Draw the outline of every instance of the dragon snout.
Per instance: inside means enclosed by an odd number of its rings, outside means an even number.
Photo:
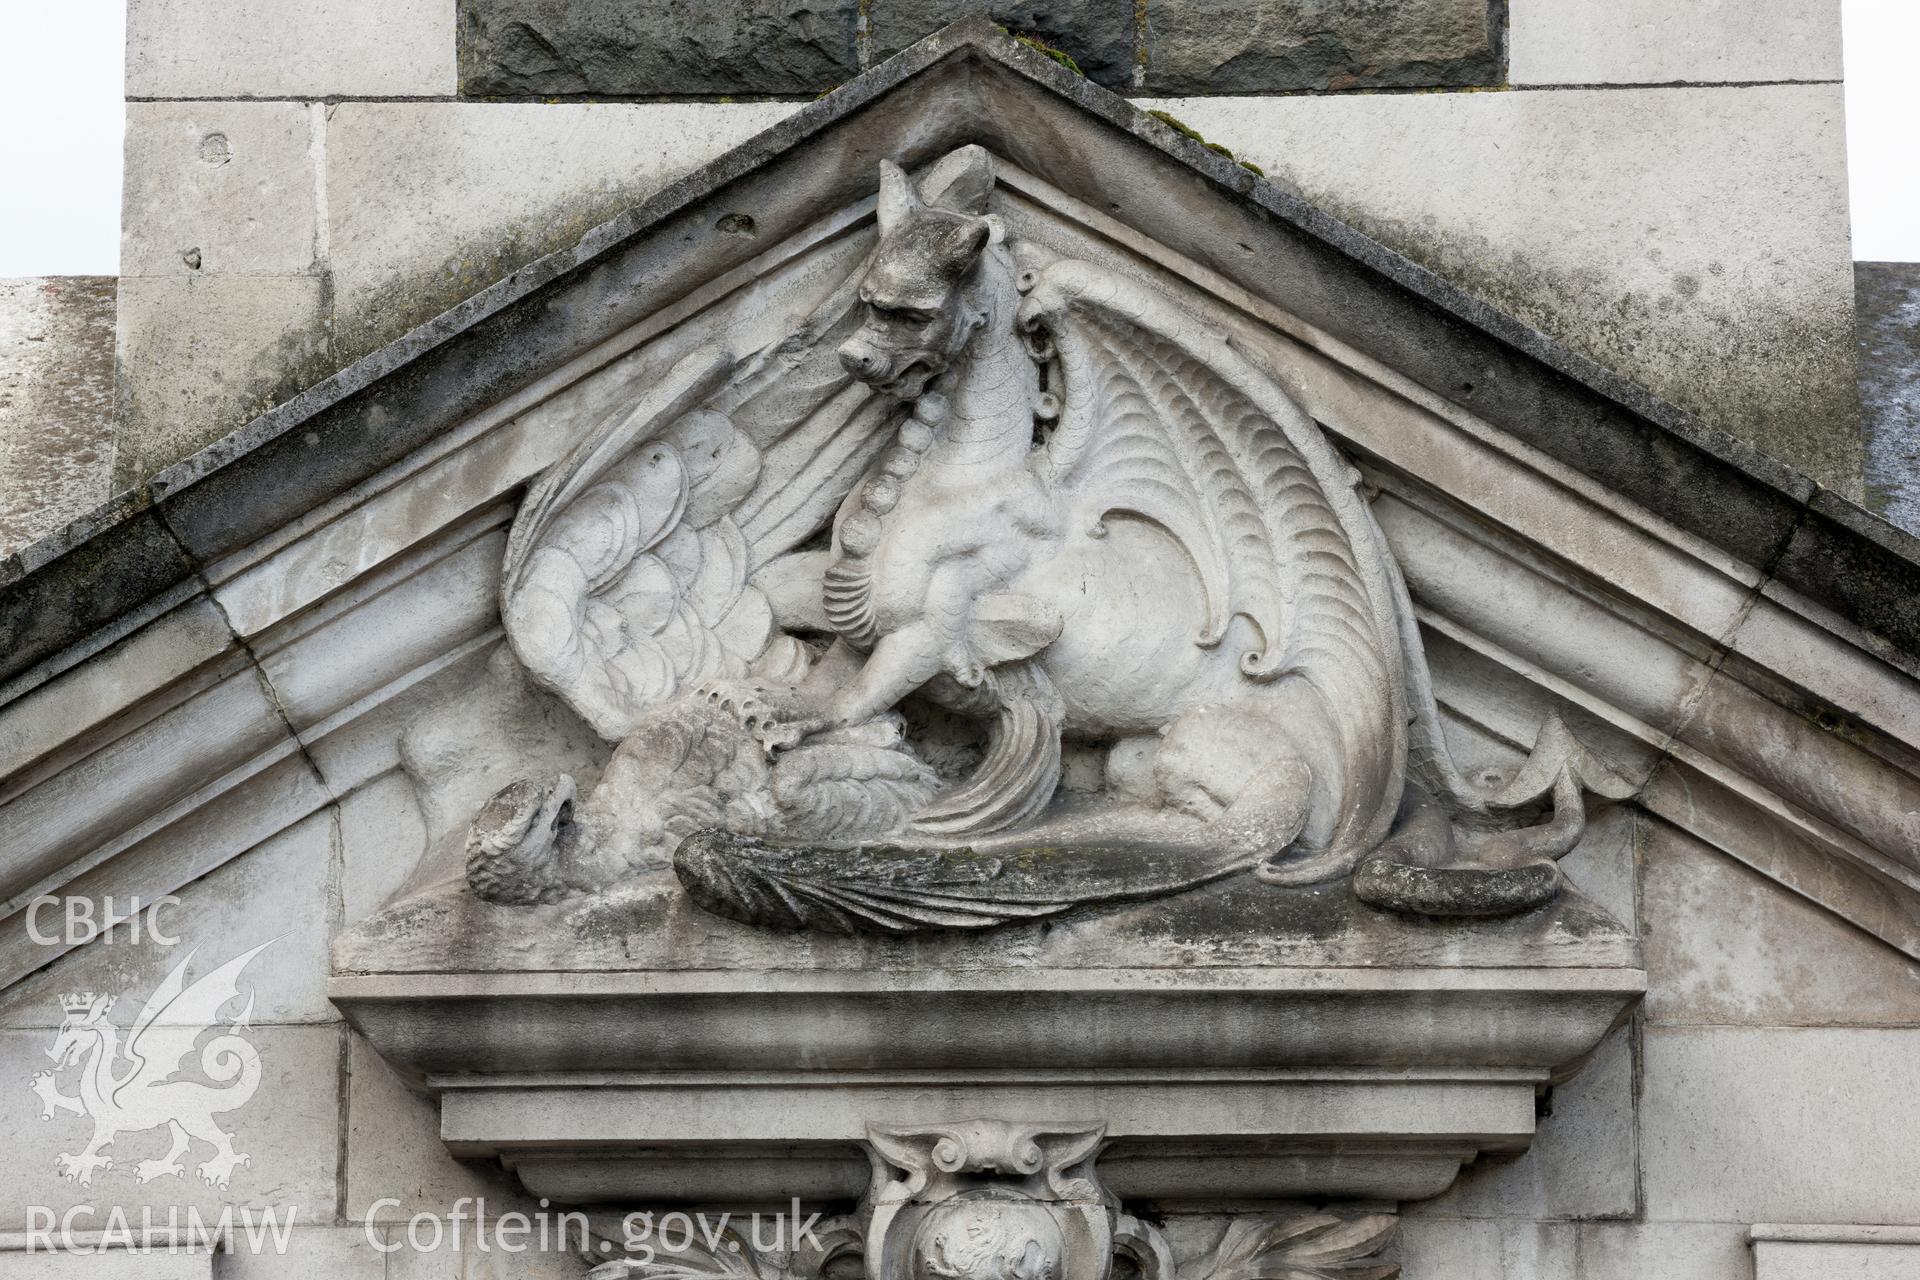
[[[864,381],[877,377],[884,373],[888,364],[886,357],[867,341],[855,337],[841,345],[838,350],[838,358],[849,374]]]

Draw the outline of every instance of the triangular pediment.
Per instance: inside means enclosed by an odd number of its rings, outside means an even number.
[[[1635,810],[1679,827],[1908,954],[1920,957],[1920,867],[1910,815],[1920,790],[1920,569],[1913,540],[1467,295],[982,22],[965,22],[921,43],[557,254],[541,259],[7,563],[0,572],[0,768],[10,930],[0,954],[13,978],[54,958],[21,937],[23,904],[43,892],[168,893],[286,825],[409,762],[403,730],[502,651],[497,592],[507,533],[527,486],[703,343],[749,352],[775,344],[855,270],[872,248],[876,164],[887,158],[916,171],[969,144],[995,158],[995,209],[1036,260],[1087,259],[1129,273],[1203,318],[1299,403],[1347,460],[1410,588],[1451,741],[1490,769],[1517,764],[1549,712],[1629,778]],[[560,762],[593,752],[578,722],[556,712],[514,748]],[[428,821],[450,832],[469,818],[444,796]]]

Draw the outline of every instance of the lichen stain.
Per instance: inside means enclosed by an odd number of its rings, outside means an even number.
[[[1738,436],[1851,500],[1862,497],[1863,472],[1850,311],[1845,297],[1825,294],[1735,296],[1730,288],[1708,291],[1699,275],[1676,271],[1667,290],[1627,286],[1604,270],[1544,265],[1490,238],[1439,224],[1435,218],[1403,219],[1377,216],[1361,206],[1307,188],[1291,175],[1276,174],[1274,181],[1500,310],[1639,384],[1719,430]]]

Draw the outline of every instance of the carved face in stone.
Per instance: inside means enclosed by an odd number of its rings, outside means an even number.
[[[953,360],[979,321],[967,305],[964,289],[992,236],[992,225],[985,216],[924,201],[899,166],[883,160],[877,218],[881,238],[858,293],[864,316],[861,328],[839,348],[839,359],[853,376],[880,391],[903,400],[915,399]],[[955,183],[955,195],[984,207],[986,183]]]
[[[960,1195],[931,1209],[915,1229],[912,1250],[913,1280],[1060,1280],[1065,1240],[1054,1214],[1044,1205],[1014,1193],[975,1192]]]

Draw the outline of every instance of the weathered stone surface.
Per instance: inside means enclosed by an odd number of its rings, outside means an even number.
[[[344,1226],[304,1225],[291,1232],[284,1252],[270,1242],[256,1252],[244,1232],[236,1231],[220,1257],[220,1280],[383,1280],[386,1274],[386,1257],[374,1243],[386,1243],[383,1232],[376,1231],[372,1237],[363,1225]]]
[[[351,1036],[346,1141],[345,1215],[350,1219],[409,1217],[416,1213],[445,1212],[463,1197],[485,1198],[493,1212],[529,1211],[533,1202],[494,1161],[457,1161],[447,1153],[439,1134],[439,1112],[433,1100],[407,1087],[359,1035]]]
[[[1745,1228],[1733,1225],[1649,1222],[1645,1223],[1589,1223],[1579,1227],[1580,1280],[1753,1280]]]
[[[1854,271],[1858,334],[1859,389],[1866,454],[1866,506],[1893,523],[1920,533],[1920,263],[1856,263]]]
[[[454,0],[218,0],[131,0],[127,7],[127,93],[129,97],[181,98],[383,96],[447,95],[455,92]]]
[[[1136,63],[1136,5],[1132,0],[871,0],[867,10],[871,61],[888,57],[964,14],[982,14],[1019,35],[1030,36],[1068,55],[1085,75],[1096,82],[1117,89],[1131,85]]]
[[[1646,823],[1642,914],[1650,983],[1644,1017],[1659,1023],[1779,1026],[1912,1025],[1920,1022],[1920,966],[1827,911],[1667,825]]]
[[[203,276],[122,279],[119,290],[116,379],[117,425],[113,488],[124,489],[208,444],[325,376],[334,366],[323,279],[312,276]]]
[[[1548,863],[1498,870],[1475,868],[1426,868],[1376,859],[1360,866],[1354,878],[1355,893],[1364,903],[1399,912],[1443,918],[1479,918],[1511,915],[1537,907],[1551,898],[1559,883],[1558,868]]]
[[[343,856],[342,923],[349,926],[373,912],[406,882],[426,845],[426,834],[412,784],[405,774],[395,771],[355,791],[339,803]]]
[[[1807,1220],[1823,1222],[1908,1222],[1920,1214],[1920,1152],[1908,1138],[1920,1121],[1911,1080],[1914,1055],[1920,1052],[1920,1030],[1684,1028],[1648,1026],[1643,1035],[1642,1127],[1645,1209],[1648,1220],[1728,1222]]]
[[[1509,7],[1510,78],[1514,84],[1663,84],[1672,83],[1837,80],[1841,77],[1841,5],[1838,0],[1749,0],[1736,4],[1665,0],[1518,0]]]
[[[1465,1220],[1434,1218],[1407,1218],[1403,1224],[1401,1241],[1402,1273],[1409,1280],[1580,1280],[1585,1276],[1579,1269],[1578,1227],[1565,1223],[1541,1223],[1512,1220]]]
[[[386,1267],[385,1280],[586,1280],[589,1264],[578,1256],[580,1229],[577,1224],[569,1226],[565,1242],[560,1238],[562,1209],[557,1205],[548,1211],[548,1237],[543,1241],[537,1231],[510,1236],[519,1251],[510,1253],[496,1246],[483,1253],[474,1244],[472,1219],[465,1222],[466,1248],[454,1249],[455,1224],[447,1220],[395,1223],[385,1226]],[[511,1230],[524,1230],[518,1222],[505,1224]]]
[[[343,361],[390,340],[538,256],[574,243],[584,232],[793,111],[785,104],[680,104],[512,105],[344,103],[334,109],[329,123],[327,178],[337,340]]]
[[[1831,1280],[1842,1276],[1850,1280],[1909,1280],[1920,1275],[1920,1227],[1758,1224],[1751,1230],[1755,1280]]]
[[[65,1181],[55,1167],[56,1154],[81,1152],[94,1128],[88,1119],[62,1111],[52,1120],[42,1120],[40,1104],[28,1093],[26,1082],[34,1072],[52,1069],[46,1051],[55,1042],[52,1030],[0,1031],[0,1071],[20,1091],[0,1113],[0,1133],[11,1156],[0,1172],[0,1231],[24,1230],[28,1205],[48,1206],[58,1215],[76,1205],[121,1206],[137,1224],[142,1206],[150,1206],[163,1224],[170,1206],[196,1208],[204,1219],[216,1219],[223,1206],[298,1203],[302,1221],[330,1220],[335,1211],[341,1029],[310,1027],[257,1027],[248,1034],[262,1062],[259,1087],[247,1104],[218,1116],[238,1152],[252,1157],[252,1164],[236,1169],[227,1188],[214,1188],[190,1172],[213,1149],[199,1145],[184,1177],[163,1177],[141,1184],[134,1179],[138,1161],[163,1157],[169,1146],[167,1129],[159,1127],[121,1133],[107,1150],[114,1167],[95,1173],[91,1186]],[[130,1023],[148,992],[132,992],[127,1009],[112,1016]]]
[[[317,173],[323,107],[303,103],[194,102],[190,103],[130,103],[127,109],[121,271],[127,277],[308,273],[320,267]]]
[[[0,1025],[9,1028],[57,1028],[63,1019],[59,996],[72,991],[124,992],[130,1005],[158,986],[168,972],[192,951],[203,961],[222,961],[263,943],[272,943],[248,966],[244,980],[253,994],[256,1025],[338,1022],[339,1014],[326,999],[325,982],[332,911],[329,898],[335,877],[334,815],[326,810],[302,821],[188,887],[177,904],[162,909],[158,924],[178,942],[164,946],[144,935],[136,944],[126,926],[79,948],[28,979],[6,989],[0,1000]],[[57,932],[57,912],[44,912],[42,929]]]
[[[1613,1034],[1575,1078],[1552,1089],[1550,1113],[1542,1116],[1535,1141],[1525,1153],[1511,1157],[1485,1156],[1464,1169],[1453,1187],[1444,1195],[1402,1209],[1411,1218],[1578,1220],[1633,1217],[1638,1210],[1638,1144],[1634,1088],[1634,1036],[1624,1031]]]
[[[108,496],[113,454],[113,354],[116,281],[111,277],[60,277],[0,280],[0,558],[88,510]]]
[[[459,0],[459,56],[461,91],[468,96],[661,95],[814,95],[833,87],[857,73],[856,24],[861,10],[855,0],[674,0],[636,5],[613,0]]]
[[[213,1280],[214,1252],[203,1248],[172,1255],[163,1248],[152,1252],[117,1248],[101,1253],[98,1240],[85,1238],[85,1233],[77,1232],[79,1247],[89,1252],[0,1251],[0,1280],[96,1280],[106,1273],[129,1280]]]
[[[1853,354],[1852,292],[1839,88],[1832,85],[1723,89],[1294,97],[1258,101],[1194,99],[1159,103],[1207,137],[1264,166],[1270,178],[1479,296],[1847,496],[1860,494],[1862,469]]]
[[[1481,0],[1414,0],[1388,5],[1333,0],[1302,4],[1295,0],[1149,0],[1143,86],[1148,92],[1179,94],[1262,93],[1283,90],[1493,84],[1503,79],[1499,43],[1503,5]]]

